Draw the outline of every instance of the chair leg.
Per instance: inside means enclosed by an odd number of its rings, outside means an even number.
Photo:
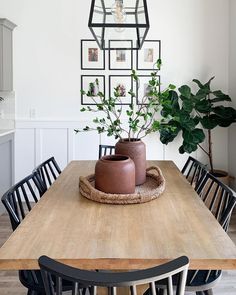
[[[204,292],[205,294],[206,295],[213,295],[213,291],[214,290],[210,289]]]

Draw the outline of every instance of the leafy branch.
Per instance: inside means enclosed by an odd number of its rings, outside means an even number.
[[[152,72],[145,95],[142,98],[140,102],[136,105],[137,98],[135,93],[131,89],[128,93],[131,102],[126,109],[122,104],[122,100],[125,95],[125,90],[123,85],[118,84],[118,86],[113,89],[113,96],[106,98],[103,93],[99,92],[99,83],[98,79],[89,83],[89,89],[85,90],[81,90],[82,95],[86,95],[92,99],[94,103],[94,107],[89,106],[81,108],[81,112],[87,112],[102,113],[105,115],[100,119],[96,117],[93,121],[97,126],[94,128],[87,126],[81,130],[77,129],[74,131],[78,132],[95,130],[99,133],[107,133],[107,136],[113,136],[117,139],[122,139],[125,133],[129,141],[142,138],[151,133],[159,130],[161,122],[157,119],[163,95],[172,90],[173,86],[169,87],[162,93],[159,89],[160,88],[159,79],[157,74],[161,67],[161,60],[158,60],[155,65],[157,69]],[[131,77],[136,84],[139,90],[140,85],[140,80],[135,70],[132,70]],[[125,116],[123,123],[121,118]],[[126,124],[129,126],[124,126]]]

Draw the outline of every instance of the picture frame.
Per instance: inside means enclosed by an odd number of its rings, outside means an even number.
[[[142,103],[141,104],[142,99],[147,92],[148,90],[148,83],[152,78],[152,76],[150,75],[140,75],[138,76],[139,80],[139,84],[136,82],[136,103],[137,105],[141,105]],[[160,88],[161,79],[160,75],[157,75],[159,82],[159,93],[161,89]],[[146,105],[145,103],[142,105]],[[140,85],[139,89],[138,87]]]
[[[90,90],[92,93],[94,90],[94,94],[95,94],[93,98],[85,94],[81,93],[81,105],[95,105],[97,104],[95,103],[100,101],[100,99],[97,95],[96,97],[96,93],[101,92],[105,95],[105,76],[103,75],[81,75],[81,89],[87,92]],[[96,84],[96,79],[98,79],[99,85],[98,87]],[[91,83],[95,84],[94,85],[91,89]]]
[[[133,68],[133,49],[125,49],[125,45],[128,48],[133,48],[133,44],[132,40],[121,40],[123,41],[117,40],[109,40],[109,48],[115,47],[111,45],[117,43],[119,44],[122,43],[122,48],[113,49],[109,49],[109,70],[132,70]]]
[[[161,59],[161,41],[159,40],[145,40],[141,49],[136,51],[137,52],[136,59],[136,66],[137,70],[147,70],[145,71],[153,70],[155,64],[158,59]]]
[[[132,92],[133,90],[133,81],[131,76],[129,75],[110,75],[109,78],[109,97],[114,97],[113,91],[114,93],[114,88],[119,87],[120,87],[121,96],[120,97],[120,103],[115,103],[118,105],[129,105],[132,103],[132,99],[130,94],[127,93],[131,90]]]
[[[100,49],[96,41],[92,39],[82,39],[81,42],[81,69],[84,70],[105,70],[105,51]]]

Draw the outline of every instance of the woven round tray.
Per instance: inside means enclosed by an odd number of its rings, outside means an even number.
[[[115,204],[132,204],[143,203],[148,202],[155,199],[164,191],[165,187],[165,180],[159,167],[155,166],[147,168],[146,173],[147,179],[146,177],[146,182],[142,185],[136,187],[134,194],[113,194],[105,193],[100,191],[95,188],[95,175],[90,175],[86,177],[81,176],[79,182],[79,187],[81,195],[91,200],[102,203]]]

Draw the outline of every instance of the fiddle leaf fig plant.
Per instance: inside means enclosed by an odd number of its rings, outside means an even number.
[[[128,93],[131,99],[131,103],[127,107],[122,104],[122,100],[125,89],[119,84],[113,90],[113,96],[109,97],[105,97],[103,93],[99,91],[99,82],[97,79],[89,84],[89,89],[82,89],[81,93],[91,98],[94,103],[94,106],[85,106],[79,111],[84,112],[90,112],[98,115],[92,120],[96,127],[86,126],[82,130],[76,128],[75,132],[90,131],[96,130],[99,133],[105,133],[109,136],[113,136],[117,139],[122,140],[124,136],[130,141],[136,139],[140,139],[153,132],[157,132],[160,128],[160,125],[168,122],[169,118],[158,119],[157,116],[159,113],[161,103],[169,96],[169,92],[176,88],[174,85],[168,85],[170,86],[161,93],[159,89],[159,79],[157,74],[161,66],[161,60],[157,60],[156,64],[156,68],[151,74],[151,76],[145,91],[145,93],[138,105],[136,102],[136,94],[130,89]],[[140,81],[137,73],[133,69],[131,76],[137,86],[138,90],[140,86]]]
[[[161,114],[165,118],[171,115],[172,119],[166,124],[161,124],[160,133],[160,138],[162,143],[167,144],[173,141],[181,131],[183,140],[182,144],[179,148],[179,153],[191,153],[200,148],[208,156],[211,172],[214,172],[212,148],[212,130],[218,126],[223,127],[227,127],[236,122],[236,111],[234,108],[225,106],[219,103],[230,102],[231,98],[220,90],[211,90],[211,83],[214,78],[213,76],[208,82],[204,84],[195,78],[193,82],[197,84],[198,88],[197,92],[193,95],[191,88],[187,85],[183,85],[178,89],[179,93],[173,90],[173,91],[169,93],[169,97],[162,102],[162,110]],[[202,144],[204,142],[206,135],[207,134],[208,149],[204,148]]]

